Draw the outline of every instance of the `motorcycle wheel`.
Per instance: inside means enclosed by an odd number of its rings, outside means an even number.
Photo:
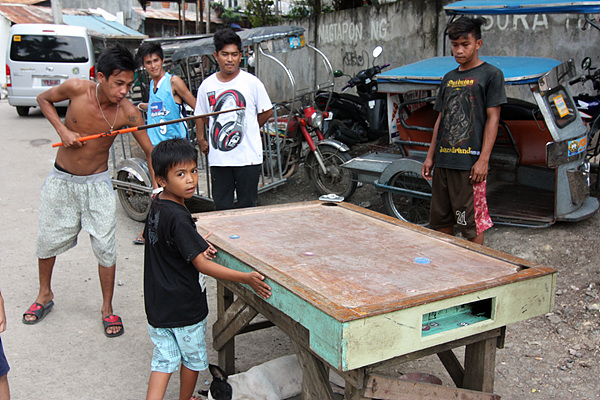
[[[117,189],[118,198],[126,214],[133,220],[142,222],[145,221],[151,205],[152,201],[151,195],[148,193],[139,193],[138,191],[125,189]],[[118,172],[117,176],[117,180],[127,183],[131,183],[145,186],[145,183],[139,180],[132,174],[123,170]]]
[[[426,227],[429,223],[430,207],[430,200],[421,199],[407,195],[385,192],[382,196],[385,208],[388,214],[401,220],[407,222]],[[394,174],[387,185],[426,193],[431,193],[431,185],[420,175],[414,172],[407,171],[404,171]]]
[[[351,159],[350,155],[340,151],[330,146],[320,146],[319,148],[323,161],[328,173],[324,174],[315,158],[314,157],[310,166],[309,164],[309,177],[319,194],[323,195],[332,193],[347,199],[354,193],[357,187],[357,175],[349,170],[342,168],[343,164]]]

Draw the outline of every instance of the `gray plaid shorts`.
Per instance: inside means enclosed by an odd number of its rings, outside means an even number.
[[[39,227],[36,251],[38,258],[44,259],[53,257],[62,253],[73,247],[77,244],[77,236],[82,229],[89,233],[93,250],[99,264],[105,267],[110,267],[116,264],[116,244],[115,240],[116,224],[116,196],[111,183],[110,175],[108,171],[92,175],[84,176],[72,175],[53,168],[42,187],[39,214]]]

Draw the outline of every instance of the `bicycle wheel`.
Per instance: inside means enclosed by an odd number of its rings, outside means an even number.
[[[117,192],[119,200],[124,210],[129,217],[136,221],[144,222],[146,218],[150,208],[152,200],[150,193],[143,192],[139,190],[126,188],[117,188]],[[117,175],[117,180],[124,183],[129,183],[136,185],[146,186],[145,183],[136,178],[134,175],[124,170],[120,170]]]
[[[407,194],[401,194],[390,192],[384,192],[382,196],[386,211],[390,215],[403,221],[422,226],[427,226],[429,222],[430,206],[430,200],[414,197]],[[421,175],[414,172],[406,171],[402,171],[392,176],[392,177],[387,185],[424,193],[431,193],[431,185]]]

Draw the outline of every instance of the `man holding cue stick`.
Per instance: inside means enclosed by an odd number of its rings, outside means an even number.
[[[152,128],[188,121],[200,118],[204,118],[220,114],[244,110],[244,107],[231,109],[199,115],[189,116],[174,120],[151,124],[115,130],[97,134],[77,138],[80,142],[112,136],[127,133],[131,133]],[[64,142],[52,143],[52,147],[57,147],[64,146]]]
[[[39,272],[39,290],[36,300],[23,315],[23,324],[38,324],[54,306],[54,295],[51,289],[51,281],[56,256],[75,246],[78,234],[82,229],[89,233],[94,253],[97,259],[103,301],[101,312],[104,335],[112,338],[125,333],[120,316],[114,314],[112,304],[116,266],[116,200],[108,170],[109,150],[116,136],[108,136],[84,142],[79,140],[88,136],[129,126],[140,126],[144,122],[140,111],[125,97],[133,83],[136,64],[131,52],[120,44],[103,50],[97,61],[97,82],[72,78],[38,96],[38,102],[43,113],[55,129],[64,145],[58,148],[54,166],[42,188],[39,215],[39,228],[36,248]],[[151,159],[152,145],[144,129],[132,133],[145,153],[151,176],[154,182]],[[70,99],[64,122],[60,120],[54,104]]]

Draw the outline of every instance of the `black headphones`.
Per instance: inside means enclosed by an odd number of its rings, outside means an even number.
[[[217,116],[211,130],[211,139],[213,148],[223,151],[229,151],[235,148],[242,139],[243,133],[245,114],[245,110],[238,110],[236,113],[236,120],[227,122],[223,125],[218,121],[219,116]],[[213,109],[215,111],[221,111],[221,109],[228,99],[233,99],[237,107],[245,107],[246,102],[244,96],[236,90],[226,90],[220,94]]]

